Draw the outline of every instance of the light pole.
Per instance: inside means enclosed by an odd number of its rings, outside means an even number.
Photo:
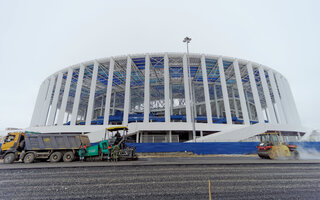
[[[192,123],[193,135],[194,142],[196,142],[196,138],[195,121],[195,115],[194,102],[193,93],[192,84],[191,69],[190,65],[189,50],[189,44],[191,40],[191,38],[187,37],[185,37],[183,41],[183,42],[187,44],[187,66],[189,70],[188,69],[189,73],[188,75],[189,81],[188,80],[189,87],[190,101],[191,119]],[[188,106],[187,104],[186,106]]]

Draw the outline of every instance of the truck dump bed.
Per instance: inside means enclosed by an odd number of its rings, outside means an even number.
[[[81,145],[86,144],[84,145],[90,146],[90,142],[88,137],[87,135],[77,134],[60,134],[56,133],[42,134],[28,133],[26,134],[25,135],[25,150],[41,150],[62,149],[79,149]]]

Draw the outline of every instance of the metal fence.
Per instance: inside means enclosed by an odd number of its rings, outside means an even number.
[[[170,141],[169,135],[143,135],[141,138],[140,144],[141,143],[169,143]],[[177,135],[172,135],[172,142],[179,142],[179,136]]]

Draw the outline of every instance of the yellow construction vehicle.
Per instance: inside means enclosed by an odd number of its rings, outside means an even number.
[[[22,132],[16,132],[12,133],[9,133],[5,138],[1,147],[0,154],[0,158],[4,159],[4,163],[11,163],[17,159],[21,153],[21,149],[25,148],[24,147],[24,143],[21,143],[22,140],[24,140],[24,133]]]
[[[297,146],[295,145],[290,145],[282,143],[279,138],[279,133],[277,132],[274,132],[270,133],[264,133],[259,135],[260,139],[260,144],[257,146],[258,152],[259,157],[263,159],[269,159],[288,158],[297,159],[299,158],[299,154],[297,150]]]
[[[109,161],[128,160],[137,160],[138,158],[136,154],[136,149],[135,147],[129,146],[126,144],[127,140],[127,134],[128,130],[127,126],[116,126],[112,127],[106,128],[105,137],[106,138],[99,143],[86,148],[84,156],[85,160],[101,160],[105,159]],[[83,153],[84,153],[81,149],[79,152],[79,156]]]
[[[37,160],[49,159],[51,163],[52,162],[59,162],[61,159],[65,162],[70,162],[74,160],[77,155],[78,151],[82,145],[90,146],[90,142],[87,135],[83,135],[79,133],[73,134],[45,133],[39,133],[24,131],[26,132],[15,132],[9,133],[5,138],[0,151],[0,159],[3,159],[5,164],[10,164],[21,159],[25,163],[31,163]]]

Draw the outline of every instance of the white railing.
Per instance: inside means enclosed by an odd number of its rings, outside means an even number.
[[[170,141],[169,136],[167,135],[143,135],[141,138],[140,144],[141,143],[169,143]],[[179,142],[179,136],[177,135],[172,135],[172,142]]]

